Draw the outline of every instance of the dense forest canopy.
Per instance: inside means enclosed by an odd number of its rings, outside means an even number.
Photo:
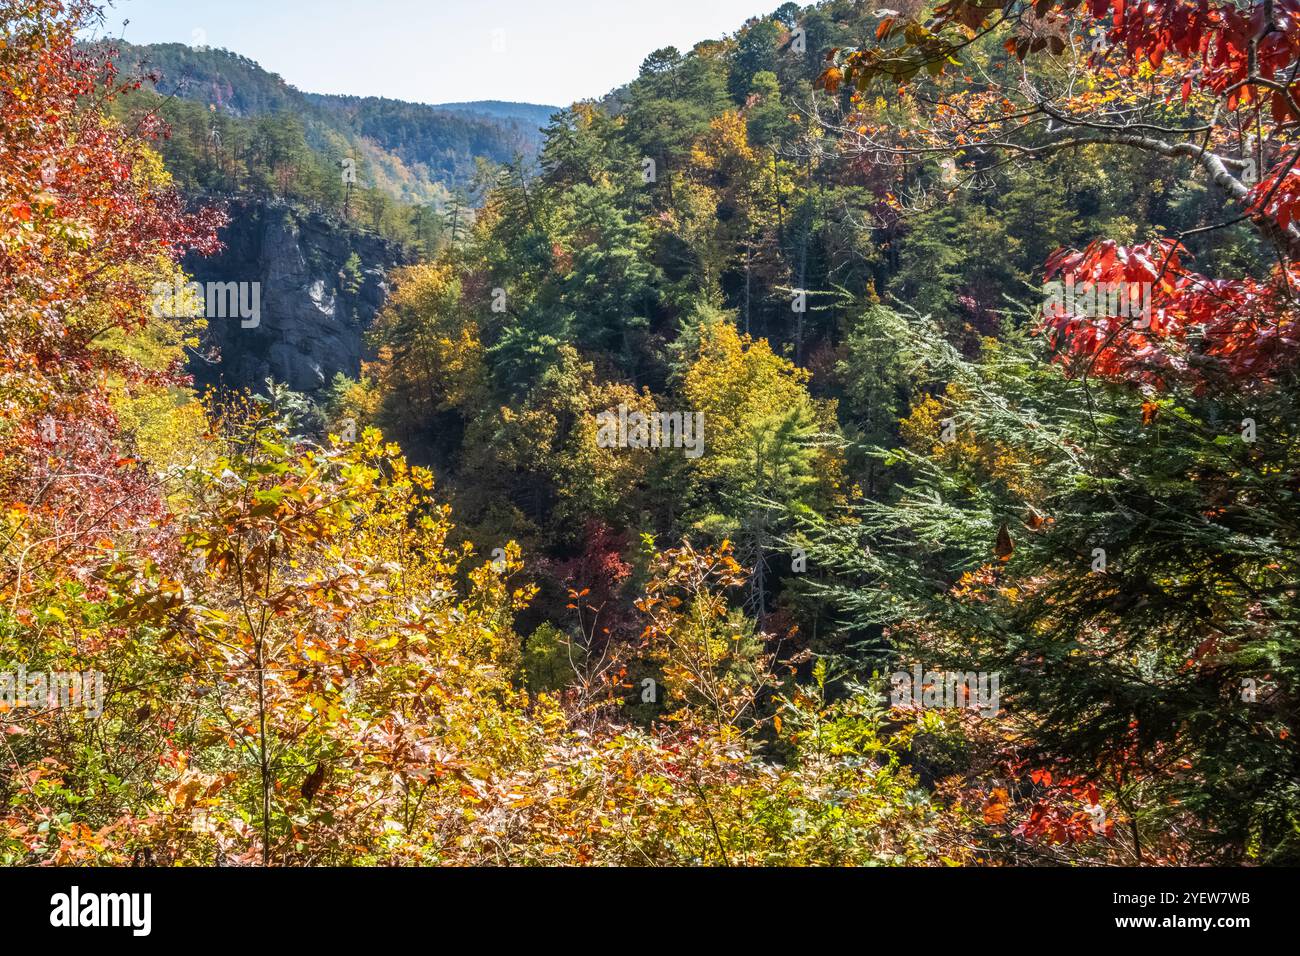
[[[107,49],[74,42],[98,11],[84,0],[0,0],[0,657],[10,670],[103,674],[101,707],[5,708],[0,859],[7,863],[903,865],[1284,863],[1300,860],[1297,593],[1300,582],[1300,438],[1296,424],[1300,43],[1295,2],[1104,1],[785,4],[721,39],[649,52],[629,86],[554,112],[538,153],[481,161],[466,179],[458,135],[482,155],[476,129],[395,101],[313,97],[261,81],[221,106],[164,97]],[[324,209],[411,245],[417,262],[394,273],[362,373],[308,399],[272,382],[259,394],[193,394],[183,362],[213,315],[159,316],[149,290],[177,278],[182,255],[213,251],[225,196],[251,192]],[[362,141],[439,174],[395,194],[375,172],[355,195],[334,164]],[[256,65],[224,52],[209,89]],[[434,180],[464,185],[456,200],[426,192]]]

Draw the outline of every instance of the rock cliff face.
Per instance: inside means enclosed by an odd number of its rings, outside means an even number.
[[[373,235],[362,233],[324,216],[295,209],[283,203],[231,203],[228,208],[232,222],[221,234],[226,249],[214,257],[188,259],[184,266],[198,283],[256,283],[260,313],[256,326],[242,318],[208,315],[208,339],[220,353],[216,362],[196,360],[190,365],[197,385],[261,389],[268,377],[305,393],[327,386],[339,371],[356,378],[365,351],[364,334],[385,302],[388,291],[386,275],[394,267],[409,261],[399,246]],[[244,301],[251,301],[253,288],[249,286]]]

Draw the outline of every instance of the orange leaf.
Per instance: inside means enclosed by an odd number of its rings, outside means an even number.
[[[1009,793],[1003,788],[995,788],[983,807],[984,822],[990,824],[999,824],[1005,821],[1008,811],[1006,801]]]

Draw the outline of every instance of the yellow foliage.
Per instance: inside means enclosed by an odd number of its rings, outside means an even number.
[[[802,410],[825,431],[835,431],[835,402],[814,400],[807,391],[810,372],[775,354],[767,341],[740,334],[728,321],[707,326],[702,335],[698,355],[686,373],[683,389],[691,410],[705,412],[706,453],[693,464],[698,474],[705,479],[719,477],[732,468],[733,461],[746,458],[756,432],[770,428],[774,413]],[[831,489],[837,484],[842,470],[839,456],[826,449],[819,449],[818,477]]]
[[[746,120],[736,111],[727,111],[710,122],[710,131],[694,145],[691,152],[691,164],[701,170],[709,170],[720,174],[730,181],[739,177],[750,178],[757,160],[757,155],[749,144]]]
[[[461,282],[452,263],[434,262],[407,267],[393,273],[395,288],[372,333],[372,339],[389,350],[390,361],[380,364],[380,374],[388,392],[423,406],[426,412],[479,408],[486,392],[486,373],[479,331],[470,311],[460,308]]]
[[[932,396],[926,396],[915,403],[908,417],[900,421],[900,435],[905,445],[915,451],[956,466],[964,466],[976,481],[996,480],[1002,482],[1009,490],[1030,502],[1038,500],[1042,491],[1033,476],[1035,469],[1033,460],[1027,460],[1024,452],[1013,449],[1000,442],[983,439],[972,429],[948,425],[967,397],[961,386],[948,385],[944,403]],[[946,429],[952,435],[952,441],[942,440]]]
[[[201,403],[187,389],[144,389],[138,395],[121,397],[114,407],[125,432],[134,436],[136,455],[159,473],[175,467],[193,465],[206,459],[211,453],[210,443],[206,437],[209,427],[206,411]]]

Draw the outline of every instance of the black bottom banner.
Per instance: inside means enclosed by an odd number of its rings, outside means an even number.
[[[0,906],[8,942],[35,937],[82,944],[98,940],[132,948],[162,943],[169,946],[370,942],[416,933],[436,947],[468,934],[498,946],[508,940],[530,943],[557,930],[605,945],[636,947],[670,935],[735,943],[749,938],[766,945],[840,932],[877,944],[937,942],[946,953],[954,945],[1037,936],[1040,944],[1053,946],[1100,938],[1184,941],[1193,935],[1224,944],[1291,924],[1295,897],[1292,871],[1256,869],[1107,869],[640,870],[450,869],[443,870],[73,869],[0,870]]]

